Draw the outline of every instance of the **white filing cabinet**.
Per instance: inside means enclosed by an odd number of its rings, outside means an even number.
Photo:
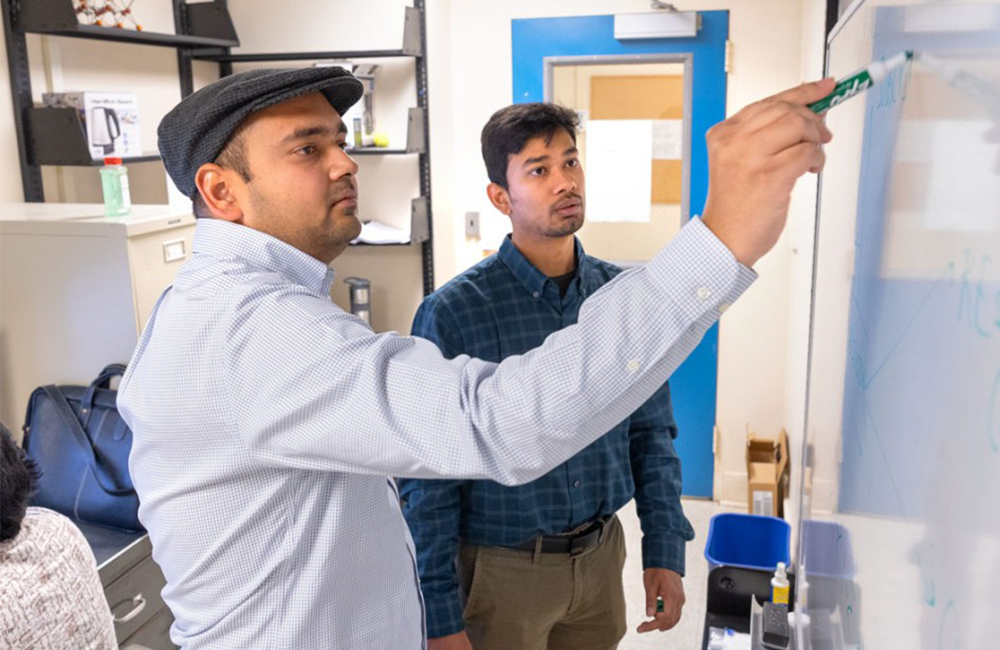
[[[195,219],[191,213],[163,206],[134,206],[132,217],[104,218],[102,204],[0,204],[0,418],[19,438],[28,398],[35,387],[49,383],[87,385],[108,363],[127,363],[156,301],[191,252]]]

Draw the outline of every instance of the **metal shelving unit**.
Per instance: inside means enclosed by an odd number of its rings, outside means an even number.
[[[33,104],[26,39],[27,34],[102,40],[150,46],[174,48],[181,52],[194,48],[219,47],[227,49],[240,44],[224,1],[188,5],[182,0],[174,0],[175,14],[181,14],[183,27],[175,34],[165,34],[79,24],[71,0],[0,0],[2,4],[5,37],[24,195],[27,202],[43,202],[44,196],[40,166],[46,165],[93,166],[100,163],[93,161],[88,148],[83,123],[75,109],[38,107]],[[183,91],[187,80],[190,93],[191,68],[189,62],[179,69]],[[127,163],[153,161],[160,157],[155,151],[138,157],[125,158]]]
[[[406,149],[361,148],[352,150],[350,155],[414,155],[419,157],[420,175],[420,193],[411,205],[411,243],[421,245],[424,294],[434,290],[427,88],[425,0],[414,0],[414,6],[405,8],[403,46],[397,50],[384,50],[233,54],[230,49],[240,44],[225,0],[189,4],[183,0],[173,0],[176,34],[151,33],[79,24],[71,0],[1,0],[24,196],[27,202],[44,202],[41,165],[96,166],[89,152],[83,123],[75,109],[36,107],[33,103],[26,40],[26,34],[103,40],[177,49],[181,96],[193,93],[192,61],[218,62],[222,77],[231,74],[234,63],[401,57],[414,58],[416,74],[416,107],[410,109]],[[157,152],[124,159],[127,164],[159,160]]]

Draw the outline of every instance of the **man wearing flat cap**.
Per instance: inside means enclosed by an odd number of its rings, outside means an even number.
[[[198,217],[193,254],[154,308],[119,390],[119,409],[135,435],[129,469],[141,502],[139,513],[167,582],[162,594],[175,618],[170,637],[183,648],[332,648],[377,650],[426,647],[424,616],[412,546],[391,477],[490,479],[508,485],[530,482],[578,452],[642,405],[667,379],[724,310],[756,277],[748,267],[773,246],[784,225],[790,191],[797,176],[823,165],[821,145],[830,136],[819,119],[801,119],[803,106],[830,93],[830,81],[802,86],[751,106],[713,129],[709,142],[712,183],[705,215],[692,221],[644,268],[624,273],[583,303],[577,324],[550,336],[540,348],[497,364],[462,356],[446,361],[433,343],[392,333],[378,334],[330,301],[331,263],[358,233],[356,165],[346,152],[342,114],[362,96],[361,83],[339,68],[253,71],[225,78],[185,98],[159,125],[160,151],[173,182],[194,201]]]

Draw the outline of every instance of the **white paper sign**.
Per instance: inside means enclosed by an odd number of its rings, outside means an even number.
[[[586,139],[586,215],[588,220],[594,222],[626,222],[641,223],[650,221],[652,182],[653,121],[649,120],[591,120],[588,124]]]
[[[683,156],[683,120],[655,120],[652,124],[653,150],[652,158],[658,160],[681,160]]]

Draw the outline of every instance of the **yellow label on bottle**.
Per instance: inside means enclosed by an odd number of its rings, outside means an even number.
[[[772,591],[772,602],[775,604],[789,604],[789,596],[790,588],[786,586],[784,587],[773,586]]]

